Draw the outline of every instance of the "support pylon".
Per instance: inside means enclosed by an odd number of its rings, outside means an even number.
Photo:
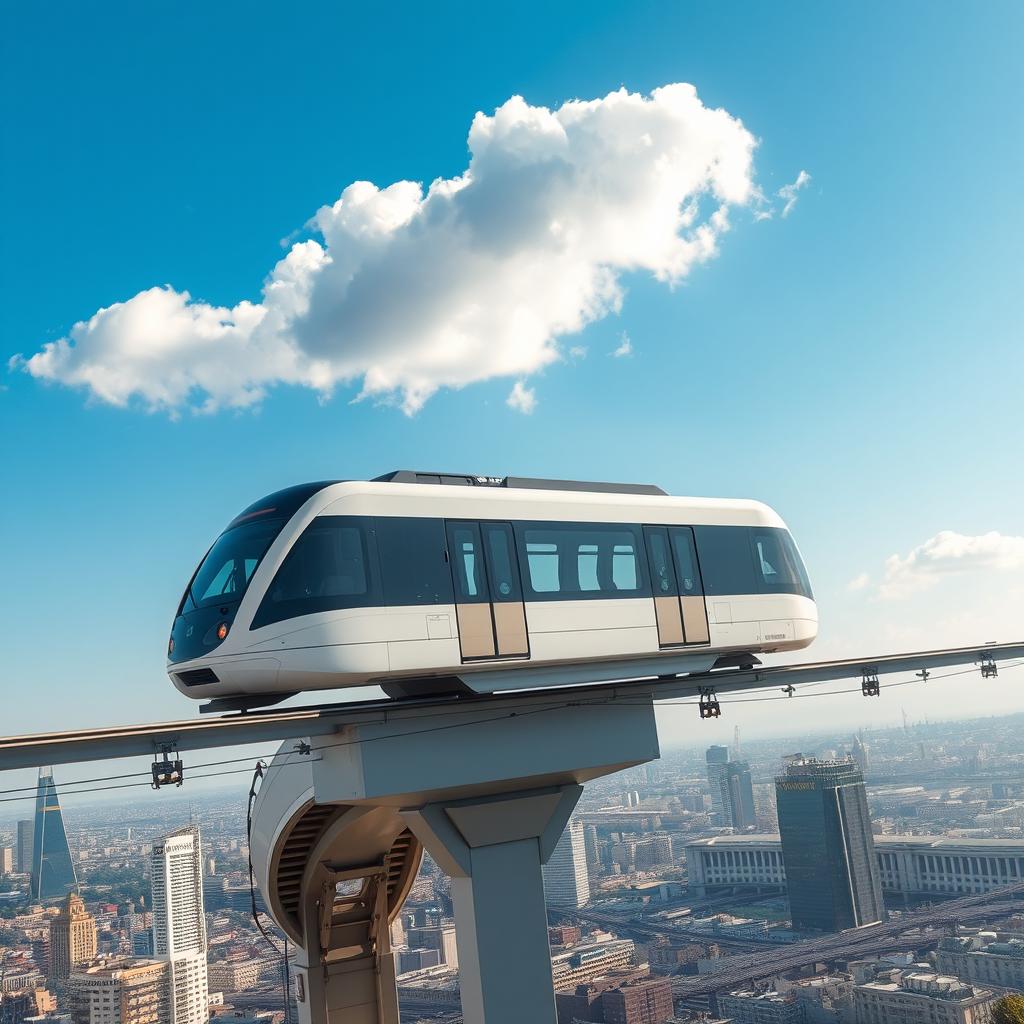
[[[659,757],[653,703],[647,698],[629,705],[555,706],[518,717],[475,708],[462,712],[411,711],[383,721],[346,727],[333,737],[311,737],[309,755],[291,753],[295,744],[287,743],[268,771],[254,808],[252,838],[253,864],[270,913],[300,948],[295,969],[300,1024],[399,1024],[395,971],[387,930],[413,882],[422,846],[452,879],[463,1015],[467,1024],[556,1024],[541,866],[551,856],[585,782]]]

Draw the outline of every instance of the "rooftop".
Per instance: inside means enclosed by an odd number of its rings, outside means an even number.
[[[889,847],[908,846],[918,850],[923,847],[939,850],[961,851],[971,849],[994,851],[1003,850],[1024,852],[1024,838],[960,838],[929,835],[874,835],[875,847]],[[729,835],[692,840],[687,843],[687,847],[779,846],[781,842],[779,834],[775,833]]]
[[[928,971],[906,971],[901,973],[897,972],[892,980],[879,980],[856,986],[857,990],[892,993],[899,993],[904,996],[926,999],[937,999],[964,1004],[983,1001],[993,994],[988,990],[976,988],[951,975],[942,975]]]

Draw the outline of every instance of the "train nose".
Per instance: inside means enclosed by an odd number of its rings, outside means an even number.
[[[194,608],[178,615],[173,625],[168,645],[168,661],[173,665],[205,656],[219,647],[230,636],[239,602],[229,602],[208,607]]]

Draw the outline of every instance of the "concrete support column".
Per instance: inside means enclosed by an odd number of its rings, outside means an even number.
[[[411,829],[452,880],[463,1012],[466,1024],[555,1024],[556,1017],[541,866],[549,859],[583,790],[576,784],[478,799],[435,803],[403,814]]]

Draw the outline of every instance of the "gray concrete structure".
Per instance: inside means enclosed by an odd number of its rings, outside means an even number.
[[[586,781],[657,758],[659,750],[652,702],[632,700],[628,705],[595,704],[586,708],[547,705],[529,717],[529,743],[523,743],[525,723],[515,716],[474,709],[436,712],[347,728],[335,737],[310,738],[310,754],[296,753],[289,742],[268,772],[254,809],[252,849],[258,882],[274,918],[300,948],[296,968],[302,1024],[395,1024],[398,1000],[387,924],[398,912],[423,846],[452,880],[463,1012],[467,1024],[554,1024],[556,1019],[541,868],[551,855]],[[574,724],[586,714],[586,729]]]

